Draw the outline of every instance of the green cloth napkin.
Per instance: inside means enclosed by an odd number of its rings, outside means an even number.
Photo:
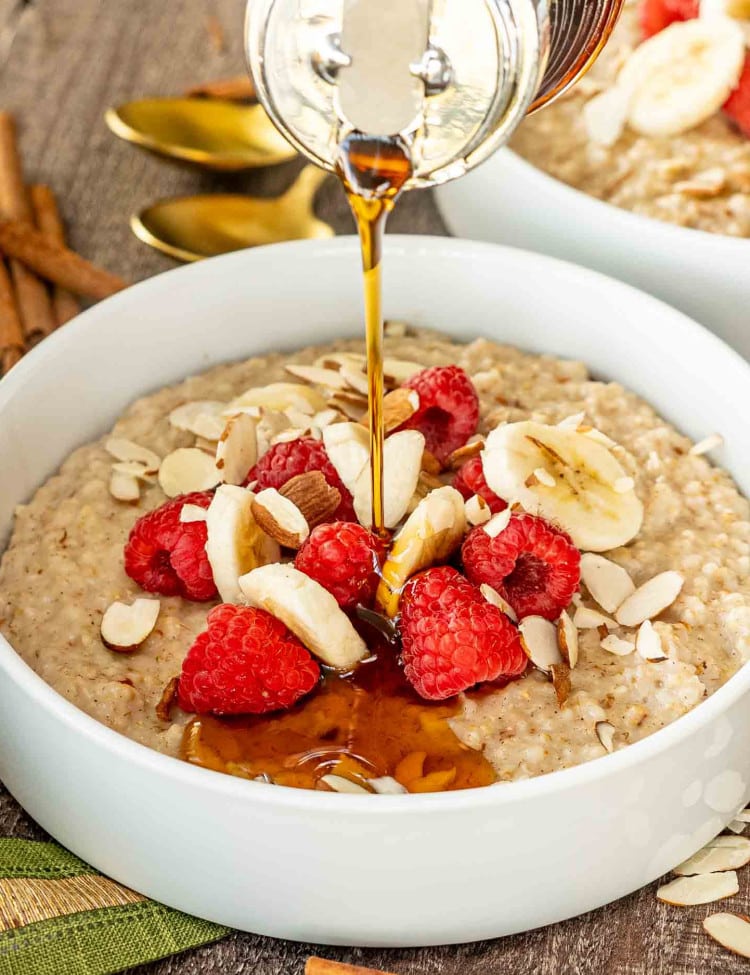
[[[0,975],[108,975],[217,940],[230,932],[228,928],[195,918],[146,899],[108,879],[55,843],[0,838]]]

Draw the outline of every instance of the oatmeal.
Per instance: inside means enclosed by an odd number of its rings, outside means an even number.
[[[642,215],[701,230],[740,237],[750,237],[750,137],[739,128],[735,120],[719,109],[698,123],[670,135],[644,134],[616,121],[622,105],[613,95],[618,78],[643,38],[638,16],[641,3],[627,2],[612,37],[591,72],[561,100],[524,121],[510,144],[520,155],[555,178],[594,197]],[[598,139],[592,120],[598,126],[615,127]],[[603,96],[601,117],[587,116]],[[750,84],[750,71],[746,68],[743,78]],[[702,67],[696,64],[694,71],[700,79]]]
[[[13,535],[0,564],[0,630],[35,671],[62,695],[99,721],[151,748],[237,774],[279,774],[279,781],[310,786],[303,768],[285,780],[285,754],[275,755],[272,771],[223,750],[229,728],[235,750],[255,742],[271,722],[289,744],[311,734],[304,707],[338,728],[362,706],[368,729],[377,723],[377,670],[365,661],[374,643],[350,623],[355,605],[377,599],[380,661],[398,652],[384,641],[400,611],[406,674],[387,667],[387,681],[400,683],[387,705],[408,746],[393,751],[393,768],[373,790],[425,791],[529,777],[589,760],[633,743],[681,716],[724,683],[750,656],[750,510],[729,477],[699,450],[619,384],[592,381],[583,364],[533,355],[481,339],[461,346],[438,335],[393,328],[385,349],[393,415],[403,425],[386,439],[386,509],[389,528],[403,527],[384,559],[381,580],[357,567],[356,547],[381,551],[355,517],[366,523],[368,499],[351,464],[361,445],[352,419],[363,414],[362,376],[341,381],[363,344],[355,340],[227,365],[142,398],[130,407],[109,437],[78,449],[17,514]],[[275,715],[222,719],[207,705],[198,719],[176,705],[187,702],[201,714],[201,696],[227,692],[182,662],[229,631],[243,612],[262,614],[264,640],[285,649],[290,697],[280,697]],[[136,522],[168,501],[170,495],[194,492],[177,503],[170,531],[179,523],[190,595],[145,591],[125,572],[123,549]],[[451,596],[447,619],[491,619],[492,660],[460,660],[451,672],[435,672],[428,653],[430,586],[405,580],[426,569],[421,578]],[[578,435],[585,462],[614,465],[613,492],[593,500],[590,518],[550,485],[540,518],[520,510],[555,477],[564,443]],[[476,395],[479,420],[464,423],[458,442],[429,442],[403,422],[428,395],[420,368],[458,366],[441,372],[442,395]],[[514,534],[554,548],[546,593],[520,562],[495,584],[497,545]],[[507,507],[493,492],[501,482],[492,464],[514,437],[521,437],[530,471]],[[303,443],[308,470],[241,488],[244,471],[272,449],[297,466]],[[253,417],[261,398],[266,405],[254,453],[221,411]],[[252,502],[242,530],[258,567],[249,572],[236,542],[235,503]],[[351,756],[324,779],[328,789],[368,776]],[[425,767],[431,741],[455,758],[445,767]],[[330,602],[303,604],[294,593],[322,585]],[[234,482],[217,488],[216,443]],[[344,571],[325,561],[340,541],[350,562]],[[312,558],[304,547],[316,532],[332,534]],[[269,396],[288,412],[275,427]],[[349,518],[345,543],[330,522]],[[352,684],[327,669],[355,670]],[[293,564],[280,553],[304,544]],[[122,477],[138,483],[124,501]],[[129,572],[138,577],[139,568],[131,545]],[[400,473],[389,496],[389,469]],[[408,496],[399,496],[397,481],[409,484]],[[448,559],[469,577],[449,566],[429,568]],[[328,675],[315,691],[321,664]],[[490,487],[476,480],[483,466]],[[229,607],[206,616],[220,600]],[[216,530],[217,497],[224,506]]]

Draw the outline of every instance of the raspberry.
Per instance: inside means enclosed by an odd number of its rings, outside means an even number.
[[[699,0],[642,0],[639,11],[639,19],[643,38],[646,39],[660,32],[673,23],[698,18],[698,6]]]
[[[459,366],[432,367],[416,374],[404,385],[417,391],[420,399],[419,409],[400,429],[418,429],[425,435],[427,449],[443,464],[452,452],[462,445],[476,432],[479,416],[479,407],[477,395],[469,377]]]
[[[580,582],[580,553],[566,533],[555,528],[541,518],[527,514],[513,514],[505,529],[492,539],[481,526],[470,533],[463,545],[462,555],[466,576],[476,584],[487,583],[504,597],[520,618],[531,615],[538,615],[554,621],[568,605]]]
[[[143,516],[133,526],[124,550],[124,565],[126,573],[145,590],[169,596],[178,595],[196,601],[208,601],[218,596],[205,549],[207,534],[205,522],[180,523],[179,516],[184,504],[193,504],[207,509],[212,499],[212,492],[196,492],[175,498]]]
[[[257,491],[269,488],[279,489],[293,477],[311,471],[320,471],[330,486],[335,488],[341,493],[341,501],[333,516],[335,521],[357,522],[351,493],[345,487],[330,460],[323,444],[319,441],[309,437],[303,437],[293,441],[276,443],[263,455],[249,474],[246,483],[257,481]]]
[[[283,623],[264,610],[221,603],[210,612],[207,619],[207,629],[197,637],[183,662],[178,689],[178,703],[183,710],[203,714],[259,714],[288,708],[315,687],[320,675],[319,667],[302,643],[291,633]]]
[[[317,581],[333,595],[341,607],[352,610],[357,604],[368,606],[372,603],[379,580],[379,558],[383,547],[376,537],[363,527],[352,522],[335,522],[320,525],[314,529],[297,554],[294,563],[296,568]]]
[[[527,660],[516,628],[507,616],[483,598],[478,589],[453,568],[444,566],[427,570],[412,578],[406,585],[401,602],[402,611],[399,625],[405,676],[423,698],[435,700],[451,697],[479,683],[520,676],[526,668]]]
[[[723,107],[724,112],[734,121],[744,135],[750,139],[750,53],[745,58],[743,69],[737,86],[730,95]]]
[[[496,495],[489,487],[485,479],[483,469],[481,457],[477,455],[464,463],[457,472],[452,486],[459,491],[466,500],[477,494],[486,501],[492,514],[498,513],[507,507],[507,503]]]

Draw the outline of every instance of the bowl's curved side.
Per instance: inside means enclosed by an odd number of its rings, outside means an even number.
[[[54,693],[0,640],[0,775],[15,796],[56,838],[106,873],[168,904],[233,926],[288,938],[335,943],[406,945],[457,942],[511,933],[588,910],[640,886],[694,850],[731,818],[747,796],[750,669],[743,671],[705,705],[652,738],[600,761],[535,780],[453,795],[363,798],[307,794],[219,776],[157,755],[94,723]],[[210,261],[161,276],[96,307],[39,347],[0,384],[0,457],[5,458],[0,533],[9,526],[12,510],[81,441],[101,433],[133,396],[225,359],[357,331],[361,305],[355,240],[274,246]],[[461,339],[483,334],[541,350],[586,358],[600,375],[617,375],[698,438],[718,428],[728,436],[724,461],[749,491],[750,430],[745,429],[750,368],[694,322],[625,286],[550,259],[487,245],[419,238],[390,240],[387,250],[386,314],[452,330]],[[664,378],[665,360],[675,368]]]
[[[576,262],[622,280],[665,300],[707,326],[750,359],[750,241],[679,227],[615,207],[558,181],[506,148],[464,178],[444,185],[436,191],[440,209],[451,231],[462,237],[512,245]]]

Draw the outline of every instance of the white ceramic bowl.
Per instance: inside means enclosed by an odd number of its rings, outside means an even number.
[[[626,281],[666,301],[703,323],[750,360],[750,241],[683,228],[626,211],[589,196],[547,175],[508,149],[503,149],[467,176],[438,189],[439,206],[451,230],[459,236],[517,246],[570,260]]]
[[[582,766],[532,780],[452,794],[364,797],[305,792],[246,781],[190,766],[142,747],[100,725],[58,696],[0,639],[0,778],[36,820],[65,846],[121,882],[182,910],[254,932],[307,941],[369,945],[421,945],[482,939],[535,927],[595,908],[649,882],[706,842],[745,803],[750,779],[750,668],[745,669],[695,711],[640,744]],[[289,348],[360,331],[361,309],[358,250],[352,238],[275,246],[220,258],[154,278],[92,309],[33,351],[0,385],[0,531],[8,532],[14,505],[28,497],[74,447],[106,430],[132,398],[218,362],[281,346]],[[622,284],[550,259],[508,249],[445,239],[395,238],[386,247],[387,315],[446,329],[462,340],[484,335],[588,361],[598,376],[613,376],[635,389],[696,439],[720,429],[728,440],[722,458],[748,492],[750,368],[717,339],[678,313]]]

